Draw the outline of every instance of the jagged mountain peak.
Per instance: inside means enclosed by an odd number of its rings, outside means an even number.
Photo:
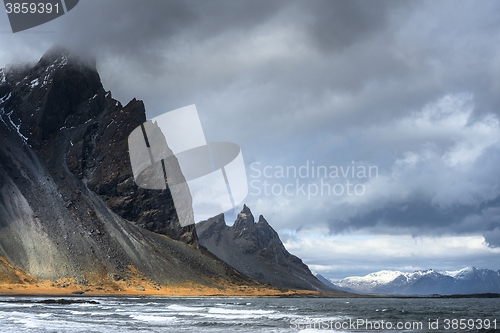
[[[297,257],[288,252],[281,241],[278,234],[261,214],[256,224],[250,208],[244,205],[233,226],[226,225],[222,214],[197,224],[196,229],[200,243],[218,257],[246,275],[261,282],[284,288],[290,288],[332,291],[312,275],[308,267]]]
[[[258,248],[266,248],[271,242],[276,240],[281,244],[279,236],[264,217],[260,214],[257,224],[249,206],[244,205],[232,227],[226,224],[224,214],[220,214],[205,221],[200,222],[197,227],[198,232],[213,235],[215,235],[222,230],[230,230],[234,239],[239,238],[250,240]]]
[[[245,204],[244,203],[241,213],[250,214],[251,214],[251,211],[249,207]]]
[[[260,223],[265,224],[269,225],[268,224],[267,220],[262,216],[264,215],[259,215],[258,225]]]
[[[82,52],[77,53],[67,48],[59,46],[54,46],[47,51],[41,58],[35,67],[35,68],[44,67],[48,67],[54,65],[54,67],[62,67],[67,65],[76,66],[96,71],[96,58],[92,56],[88,55],[82,55]]]
[[[253,215],[252,214],[250,209],[244,204],[242,211],[238,214],[237,218],[234,224],[234,228],[239,231],[241,231],[245,229],[252,229],[253,225],[255,224],[255,220]]]

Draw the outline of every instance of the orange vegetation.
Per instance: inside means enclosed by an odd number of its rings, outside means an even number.
[[[252,285],[237,285],[228,283],[224,281],[213,281],[212,286],[203,285],[189,282],[173,285],[160,285],[143,276],[135,267],[130,267],[126,278],[116,281],[106,276],[87,276],[85,285],[78,283],[72,278],[62,278],[56,281],[45,280],[43,281],[37,280],[24,271],[9,264],[5,259],[0,257],[0,294],[9,295],[76,295],[99,296],[121,296],[130,295],[136,296],[140,295],[145,296],[236,296],[259,297],[327,296],[319,292],[304,290],[283,290],[260,284]],[[329,296],[343,296],[337,294],[333,294]]]

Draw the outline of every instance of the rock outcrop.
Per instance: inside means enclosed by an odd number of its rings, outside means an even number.
[[[197,224],[196,226],[200,244],[204,246],[215,255],[242,273],[263,283],[267,283],[281,288],[292,289],[300,289],[324,291],[336,291],[322,283],[315,277],[301,259],[289,253],[283,245],[277,233],[261,215],[257,223],[249,208],[245,205],[243,209],[239,214],[233,226],[226,226],[223,214]]]

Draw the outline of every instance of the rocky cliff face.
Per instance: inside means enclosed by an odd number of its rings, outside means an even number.
[[[219,258],[246,275],[263,283],[268,283],[274,286],[290,289],[301,289],[325,291],[335,291],[322,283],[312,274],[307,266],[297,257],[289,253],[283,245],[277,233],[261,215],[255,223],[254,217],[248,207],[244,206],[233,226],[227,226],[224,220],[224,215],[222,214],[203,222],[198,223],[196,227],[200,243]]]
[[[64,50],[52,49],[35,66],[0,70],[0,254],[11,267],[18,267],[38,279],[55,279],[63,277],[73,277],[80,281],[126,277],[135,271],[159,283],[168,284],[190,281],[209,285],[216,279],[225,283],[252,283],[247,279],[199,247],[194,226],[180,227],[169,191],[140,190],[134,183],[128,155],[127,138],[131,131],[145,121],[144,104],[134,99],[124,107],[104,91],[94,64],[72,55]]]
[[[47,164],[53,174],[62,176],[68,170],[85,183],[89,189],[98,194],[116,214],[151,231],[167,235],[172,238],[190,243],[197,243],[194,226],[182,228],[179,223],[169,191],[152,191],[139,189],[134,182],[129,159],[127,138],[132,130],[146,121],[144,103],[135,99],[123,106],[104,91],[98,74],[93,64],[70,55],[68,51],[53,49],[43,56],[35,68],[22,70],[17,81],[10,79],[8,75],[3,86],[5,98],[4,112],[17,128],[19,133]]]

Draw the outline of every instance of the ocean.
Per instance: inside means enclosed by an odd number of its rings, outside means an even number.
[[[61,298],[21,297],[0,297],[0,332],[94,332],[98,333],[119,332],[248,332],[321,332],[326,331],[349,332],[500,332],[500,299],[427,299],[409,298],[405,299],[383,298],[338,298],[334,299],[282,298],[199,298],[73,297],[64,300],[83,302],[69,304],[47,303]]]

